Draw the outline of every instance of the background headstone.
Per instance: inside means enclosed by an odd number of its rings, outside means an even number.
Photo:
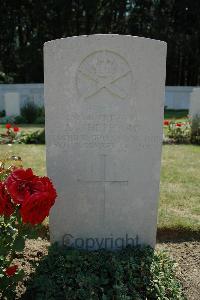
[[[164,95],[166,46],[165,42],[131,36],[109,35],[94,35],[66,38],[45,43],[44,52],[46,128],[47,152],[47,165],[48,175],[54,180],[59,196],[57,202],[51,211],[50,220],[50,226],[51,240],[62,242],[70,246],[81,247],[89,249],[108,248],[119,248],[128,244],[144,243],[154,246],[156,238],[157,213],[160,173]]]
[[[6,116],[16,116],[20,115],[20,100],[19,93],[11,92],[9,92],[5,94],[4,103],[5,101],[5,106]]]
[[[200,88],[194,88],[194,89],[191,95],[190,105],[189,114],[192,118],[196,115],[199,115],[200,117]]]

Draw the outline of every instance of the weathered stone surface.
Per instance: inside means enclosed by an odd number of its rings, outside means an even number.
[[[51,211],[50,221],[51,241],[62,241],[69,245],[91,249],[106,247],[111,249],[123,246],[128,243],[144,243],[155,246],[160,170],[164,92],[166,44],[160,41],[130,36],[109,35],[93,35],[67,38],[48,42],[44,46],[45,75],[46,138],[47,142],[47,163],[48,175],[54,180],[59,196],[57,202]]]
[[[190,106],[189,113],[192,118],[196,115],[200,115],[200,88],[194,88],[192,93],[191,94]]]
[[[4,102],[5,100],[5,107],[6,115],[9,116],[15,116],[20,115],[20,100],[19,93],[13,92],[7,92],[5,95]]]

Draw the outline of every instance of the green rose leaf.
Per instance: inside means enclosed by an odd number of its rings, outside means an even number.
[[[18,252],[22,252],[24,250],[25,244],[25,238],[21,236],[17,236],[17,237],[14,242],[13,247],[14,250]]]

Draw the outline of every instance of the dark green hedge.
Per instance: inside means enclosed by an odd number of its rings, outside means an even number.
[[[25,298],[31,300],[52,299],[64,299],[71,300],[75,299],[90,300],[95,300],[99,299],[106,300],[110,299],[115,300],[145,299],[152,300],[158,299],[162,300],[173,299],[185,299],[182,293],[180,285],[174,276],[174,264],[164,252],[154,252],[150,247],[138,247],[134,249],[128,249],[117,252],[99,251],[90,252],[66,249],[54,245],[50,248],[48,256],[44,258],[37,269],[34,277],[28,286]]]

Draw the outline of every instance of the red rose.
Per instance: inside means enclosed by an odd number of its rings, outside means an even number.
[[[25,199],[25,195],[31,193],[31,184],[33,180],[36,176],[35,176],[30,168],[25,170],[21,168],[13,171],[9,176],[6,181],[6,185],[7,189],[13,200],[16,204],[22,204],[23,200]]]
[[[14,132],[18,132],[19,130],[19,128],[17,127],[15,127],[13,128]]]
[[[18,269],[18,266],[16,265],[12,266],[11,266],[7,268],[5,272],[8,277],[9,275],[9,277],[14,275]]]
[[[48,196],[51,204],[53,205],[55,203],[55,199],[57,196],[56,190],[55,189],[52,183],[48,177],[38,177],[36,176],[32,182],[32,192],[35,193],[40,193],[45,192],[43,193],[48,193]]]
[[[170,122],[169,120],[164,120],[164,125],[167,126],[171,123]]]
[[[42,223],[43,221],[49,214],[50,209],[53,205],[55,201],[56,195],[57,197],[56,191],[53,185],[49,179],[49,178],[45,177],[41,178],[37,177],[33,180],[32,185],[32,193],[31,195],[27,194],[20,210],[21,215],[24,223],[30,223],[33,225]]]
[[[22,219],[24,223],[30,223],[33,225],[41,223],[49,214],[50,209],[54,203],[57,195],[56,191],[48,177],[44,177],[40,178],[40,177],[34,175],[31,169],[23,170],[25,169],[15,169],[9,176],[6,181],[6,186],[9,193],[13,200],[17,204],[21,204],[20,212]]]
[[[181,127],[183,125],[180,123],[176,123],[177,128],[178,127]]]
[[[2,182],[0,182],[0,215],[4,215],[8,217],[14,212],[14,208],[12,202],[11,204],[11,199],[5,188],[5,184]]]
[[[10,129],[12,127],[11,124],[9,124],[9,123],[5,125],[6,129]]]

